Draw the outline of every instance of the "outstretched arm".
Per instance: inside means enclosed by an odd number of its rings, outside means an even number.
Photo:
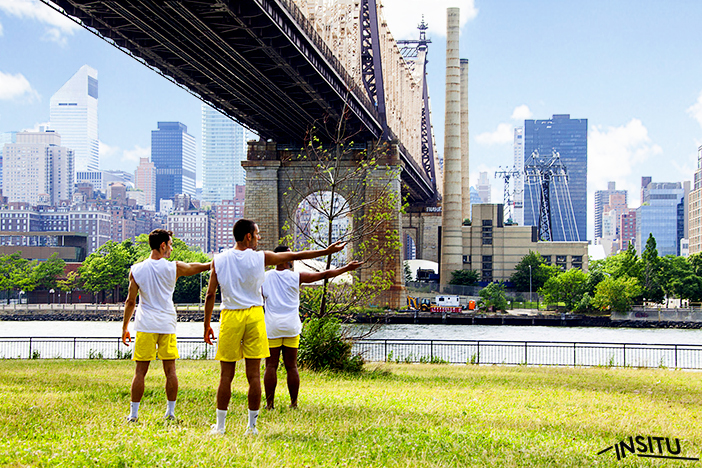
[[[212,268],[205,300],[204,323],[204,341],[212,346],[213,343],[214,333],[211,327],[211,318],[213,311],[218,283],[216,272],[213,265]]]
[[[122,337],[122,342],[129,347],[128,341],[131,342],[130,332],[128,330],[128,325],[134,311],[136,304],[136,299],[139,289],[139,287],[130,272],[129,279],[128,297],[125,301],[124,318],[123,317]]]
[[[266,266],[275,266],[284,263],[296,260],[305,260],[328,255],[333,254],[342,250],[346,246],[346,242],[339,241],[332,244],[325,249],[315,250],[311,250],[296,252],[279,252],[265,251],[265,262]]]
[[[186,263],[178,261],[176,262],[177,270],[176,268],[177,277],[186,276],[190,276],[209,270],[212,262],[204,263]]]
[[[361,266],[364,262],[353,261],[341,268],[325,270],[325,271],[311,273],[309,272],[300,272],[300,284],[307,283],[312,283],[324,279],[328,279],[333,278],[349,271],[355,270]]]

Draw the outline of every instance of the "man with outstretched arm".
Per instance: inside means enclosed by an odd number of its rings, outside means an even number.
[[[343,267],[316,272],[302,272],[298,273],[293,271],[293,261],[278,264],[275,270],[266,271],[262,292],[265,300],[265,319],[270,357],[267,358],[264,376],[264,384],[266,399],[266,409],[274,410],[274,400],[277,383],[277,372],[281,351],[287,375],[287,384],[291,400],[290,407],[296,408],[300,382],[297,364],[297,357],[302,326],[299,314],[299,303],[300,285],[333,278],[347,272],[355,270],[361,266],[363,262],[352,261]],[[279,245],[273,252],[289,252],[290,248],[284,245]]]
[[[144,391],[144,381],[151,361],[157,357],[162,361],[166,380],[167,409],[164,417],[168,420],[175,420],[175,407],[178,389],[175,361],[178,357],[176,337],[176,312],[172,297],[178,277],[194,275],[210,269],[210,263],[197,263],[171,262],[167,260],[172,252],[172,232],[158,229],[149,233],[149,245],[152,250],[148,258],[132,266],[130,270],[128,296],[125,303],[122,337],[123,343],[128,346],[131,339],[128,325],[136,306],[136,297],[140,294],[140,300],[136,312],[134,323],[136,334],[133,357],[136,362],[136,368],[131,387],[131,407],[127,421],[134,422],[138,421],[138,410]]]
[[[260,360],[269,356],[268,343],[265,326],[261,290],[267,265],[278,265],[289,261],[309,259],[335,253],[343,249],[346,243],[338,242],[322,250],[298,252],[287,252],[255,251],[260,239],[258,226],[251,220],[241,219],[234,224],[233,232],[236,243],[235,247],[216,255],[213,260],[210,279],[205,302],[204,341],[211,345],[215,334],[210,326],[217,288],[221,288],[222,302],[220,316],[220,326],[216,359],[220,361],[221,372],[217,395],[216,423],[212,427],[212,433],[221,434],[225,433],[227,411],[231,395],[231,383],[234,377],[236,361],[244,358],[248,386],[248,422],[246,434],[257,435],[256,421],[258,416],[261,401]]]

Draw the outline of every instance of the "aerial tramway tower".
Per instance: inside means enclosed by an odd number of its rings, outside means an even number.
[[[538,217],[539,241],[553,241],[552,222],[553,211],[552,210],[551,195],[554,195],[557,215],[561,217],[561,226],[575,227],[575,216],[568,186],[568,177],[567,170],[560,158],[560,154],[554,150],[551,155],[546,157],[539,155],[538,151],[534,151],[526,161],[524,166],[525,186],[532,194],[531,200],[539,199],[539,219]],[[533,195],[533,191],[538,191],[538,197]]]

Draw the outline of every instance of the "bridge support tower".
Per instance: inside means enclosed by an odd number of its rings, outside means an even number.
[[[326,191],[330,189],[325,186],[312,186],[308,183],[313,178],[315,162],[299,158],[300,150],[282,149],[274,142],[249,141],[247,160],[241,163],[246,172],[246,187],[244,215],[258,224],[261,234],[260,249],[265,250],[272,250],[279,244],[280,239],[291,233],[287,228],[295,225],[290,216],[295,214],[297,206],[309,195],[317,191]],[[383,157],[370,173],[366,175],[366,180],[350,181],[347,186],[364,187],[364,197],[371,201],[376,198],[380,187],[388,185],[393,192],[397,194],[396,203],[380,232],[394,232],[399,238],[402,234],[401,205],[401,184],[400,173],[401,163],[396,143],[391,142],[383,153]],[[406,296],[402,260],[401,241],[393,254],[385,256],[372,268],[392,272],[394,277],[392,286],[372,302],[376,305],[398,309],[406,306]],[[338,163],[342,165],[355,165],[359,162],[352,156]],[[372,272],[362,268],[360,272],[362,280],[368,278]],[[308,191],[290,190],[291,186],[305,187]],[[389,241],[376,233],[378,243]],[[342,197],[349,198],[341,187],[338,192]],[[351,247],[357,251],[357,244]],[[369,143],[367,147],[373,147],[373,143]]]

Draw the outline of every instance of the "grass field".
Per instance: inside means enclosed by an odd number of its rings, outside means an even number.
[[[366,365],[368,371],[357,377],[301,372],[302,384],[299,410],[290,410],[283,372],[280,376],[276,411],[261,411],[258,438],[245,437],[245,379],[238,367],[226,436],[210,436],[209,427],[214,421],[214,395],[219,372],[216,361],[179,361],[180,392],[176,412],[183,422],[172,425],[161,420],[166,405],[161,368],[153,366],[147,378],[147,390],[141,406],[139,424],[125,424],[133,365],[130,361],[1,360],[0,365],[0,466],[269,466],[284,467],[451,466],[699,466],[702,462],[692,460],[643,458],[629,452],[619,461],[614,448],[598,456],[599,451],[636,435],[679,439],[678,457],[699,457],[702,450],[702,373],[658,369],[566,368],[424,365]],[[658,453],[655,438],[651,445],[642,443]]]

